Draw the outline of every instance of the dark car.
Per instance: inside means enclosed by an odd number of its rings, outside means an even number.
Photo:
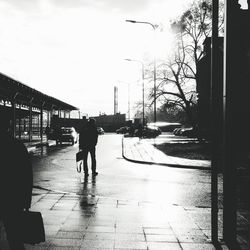
[[[179,128],[174,130],[173,133],[174,135],[178,136],[182,136],[191,137],[189,138],[193,137],[197,137],[198,135],[196,130],[195,132],[195,129],[191,127],[192,128]]]
[[[101,127],[97,127],[98,134],[101,135],[105,133],[104,129]]]
[[[61,127],[60,130],[60,134],[56,140],[57,143],[68,142],[70,142],[73,146],[76,142],[77,144],[78,139],[78,135],[74,127]]]
[[[160,128],[156,126],[146,126],[143,131],[143,137],[148,138],[154,138],[161,134],[162,133]]]
[[[173,134],[177,136],[177,135],[181,135],[182,131],[182,128],[177,128],[173,130]]]
[[[161,129],[156,126],[145,126],[142,130],[142,131],[140,134],[140,132],[137,128],[135,131],[135,136],[143,137],[144,138],[154,138],[161,134]],[[141,136],[139,135],[141,134]]]
[[[173,132],[175,129],[183,127],[182,126],[182,124],[181,123],[167,122],[156,122],[154,123],[148,123],[149,126],[155,126],[160,128],[162,132]]]
[[[129,127],[123,126],[125,127],[121,127],[118,129],[116,131],[117,134],[125,134],[129,132]]]
[[[184,136],[192,138],[193,137],[197,137],[197,131],[193,128],[185,128],[184,130],[183,128],[181,135]]]

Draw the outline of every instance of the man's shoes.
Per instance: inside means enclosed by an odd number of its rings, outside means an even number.
[[[98,172],[94,172],[93,171],[92,176],[97,176],[98,174]]]

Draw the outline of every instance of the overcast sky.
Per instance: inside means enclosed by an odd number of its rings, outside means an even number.
[[[140,64],[123,60],[129,58],[142,61],[146,53],[149,57],[155,53],[159,55],[168,54],[170,37],[167,27],[169,20],[182,12],[187,0],[46,0],[0,0],[0,72],[44,93],[78,107],[81,111],[90,115],[96,115],[100,113],[112,114],[114,109],[113,92],[114,85],[118,86],[118,110],[123,113],[127,113],[128,105],[128,83],[130,83],[131,103],[136,102],[141,96],[140,78],[141,74]],[[156,24],[163,24],[164,31],[157,31],[157,46],[154,46],[153,31],[149,25],[126,23],[125,19],[131,19],[150,22]]]

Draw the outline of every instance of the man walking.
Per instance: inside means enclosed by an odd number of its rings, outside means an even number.
[[[98,173],[96,170],[96,147],[98,139],[98,133],[95,119],[91,118],[90,118],[85,127],[83,127],[80,133],[79,140],[79,149],[83,151],[83,160],[85,177],[89,176],[88,171],[88,161],[87,163],[88,157],[88,153],[90,153],[91,157],[91,164],[92,176],[96,176]]]

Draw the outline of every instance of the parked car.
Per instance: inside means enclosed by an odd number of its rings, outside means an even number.
[[[154,123],[148,123],[149,126],[155,126],[160,128],[162,132],[173,132],[175,129],[180,128],[181,128],[182,124],[181,123],[173,122],[156,122]]]
[[[161,134],[161,129],[156,126],[145,126],[142,131],[142,137],[145,138],[154,138]],[[134,134],[135,136],[139,136],[139,131],[140,130],[136,129]]]
[[[173,134],[176,135],[181,135],[182,129],[183,128],[177,128],[173,130]]]
[[[173,131],[174,135],[182,136],[191,137],[197,137],[197,133],[192,127],[190,128],[178,128]]]
[[[160,128],[156,126],[147,126],[144,128],[143,135],[144,137],[149,138],[154,138],[160,135],[162,132]]]
[[[101,127],[97,127],[98,134],[101,135],[105,133],[104,129]]]
[[[66,142],[70,142],[73,146],[76,142],[77,144],[78,138],[78,134],[75,129],[74,127],[61,127],[60,130],[60,134],[56,139],[57,144],[59,143]]]
[[[183,129],[183,130],[181,134],[182,136],[193,137],[197,137],[197,133],[196,132],[193,128],[187,128]]]
[[[129,132],[129,127],[125,126],[123,127],[122,127],[116,130],[116,133],[119,134],[124,134]]]

